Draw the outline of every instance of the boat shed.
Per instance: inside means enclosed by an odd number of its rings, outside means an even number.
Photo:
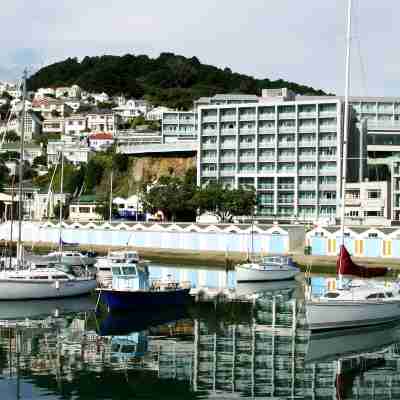
[[[304,225],[224,224],[170,223],[139,223],[121,222],[116,223],[102,222],[63,222],[62,239],[66,242],[89,245],[118,246],[148,247],[152,248],[178,250],[209,251],[238,252],[246,253],[251,252],[258,254],[283,254],[303,248],[305,236]],[[49,242],[58,243],[59,237],[58,223],[54,221],[48,221],[44,223],[24,223],[23,240],[37,242]],[[0,227],[0,238],[8,241],[11,227],[6,223]],[[17,227],[14,227],[13,236],[17,234]]]
[[[400,258],[400,228],[384,227],[385,228],[368,227],[352,226],[350,227],[345,227],[344,234],[344,242],[346,247],[350,254],[359,257],[379,257]],[[342,241],[342,236],[340,227],[316,227],[306,233],[306,245],[311,246],[311,255],[327,255],[334,256],[338,254],[340,245]]]

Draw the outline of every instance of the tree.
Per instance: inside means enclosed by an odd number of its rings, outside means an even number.
[[[145,191],[142,197],[142,201],[145,211],[153,213],[161,210],[167,220],[177,221],[193,221],[195,214],[195,208],[192,202],[193,197],[196,191],[196,186],[190,183],[186,183],[180,178],[168,176],[162,176],[156,185],[152,186],[148,191]]]
[[[47,159],[46,155],[41,155],[34,158],[33,162],[32,166],[37,166],[41,165],[43,166],[47,166]]]
[[[220,217],[221,221],[228,222],[232,221],[233,216],[246,215],[253,215],[256,202],[256,197],[254,189],[245,189],[241,188],[237,189],[228,189],[219,183],[212,183],[198,190],[193,199],[193,203],[198,209],[201,212],[209,211],[214,213]]]
[[[5,135],[5,141],[8,143],[14,142],[18,142],[20,140],[20,136],[18,135],[16,131],[12,130],[8,131],[7,131]]]

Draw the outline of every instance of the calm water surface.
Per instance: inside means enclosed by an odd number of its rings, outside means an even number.
[[[324,334],[310,335],[305,323],[304,307],[301,288],[292,282],[273,284],[242,285],[236,289],[241,295],[255,293],[251,301],[204,302],[190,305],[184,309],[167,308],[155,313],[139,311],[126,314],[94,314],[95,297],[50,301],[0,303],[0,400],[17,399],[51,400],[74,399],[291,399],[400,399],[400,329],[394,325]],[[153,276],[171,275],[182,280],[189,280],[197,287],[235,287],[234,274],[223,271],[190,269],[155,266],[150,270]],[[317,278],[314,282],[317,291],[322,280]]]

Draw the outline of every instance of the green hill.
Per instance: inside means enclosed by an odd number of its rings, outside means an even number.
[[[202,64],[196,57],[188,58],[170,53],[162,53],[159,57],[153,59],[145,55],[136,56],[129,54],[122,56],[105,55],[100,57],[86,57],[80,62],[75,58],[69,58],[61,62],[52,64],[41,69],[29,78],[28,85],[29,90],[35,90],[41,87],[69,86],[73,84],[77,84],[87,91],[98,92],[104,91],[110,95],[124,94],[131,97],[140,98],[144,97],[156,105],[165,105],[173,108],[186,109],[191,107],[194,100],[202,96],[209,96],[219,93],[238,93],[259,94],[263,88],[274,88],[287,87],[298,94],[325,95],[323,91],[295,83],[282,80],[256,79],[250,76],[232,72],[229,68],[221,69],[214,66]]]

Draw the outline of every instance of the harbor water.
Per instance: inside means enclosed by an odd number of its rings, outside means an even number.
[[[95,296],[70,299],[24,302],[0,302],[0,399],[58,400],[131,399],[376,399],[400,399],[400,327],[394,324],[365,329],[355,329],[326,333],[310,334],[305,321],[303,290],[300,283],[294,281],[260,284],[235,285],[234,273],[215,269],[155,265],[150,267],[152,277],[169,277],[190,282],[194,287],[215,290],[222,287],[239,296],[221,297],[191,303],[184,307],[159,309],[156,313],[142,310],[119,314],[94,313]],[[317,291],[323,284],[323,277],[313,279]]]

